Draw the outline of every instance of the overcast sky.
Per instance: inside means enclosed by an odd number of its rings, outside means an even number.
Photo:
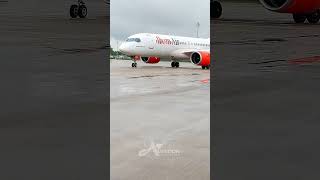
[[[119,45],[129,36],[138,33],[146,32],[163,34],[196,37],[196,23],[200,22],[199,37],[206,38],[210,38],[210,9],[209,0],[132,0],[111,0],[110,7],[110,23],[111,33],[110,43],[112,48],[117,49],[117,41],[119,41]]]

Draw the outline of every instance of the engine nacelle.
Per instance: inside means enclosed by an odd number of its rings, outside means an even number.
[[[193,52],[190,57],[191,62],[194,64],[201,66],[209,66],[210,64],[210,53],[208,52],[202,51],[198,51],[200,52]]]
[[[141,60],[146,63],[151,64],[155,64],[159,62],[160,62],[160,58],[158,57],[141,57]]]
[[[215,0],[210,0],[210,17],[214,18],[218,18],[221,17],[222,13],[222,6],[220,2]]]
[[[260,0],[260,1],[265,8],[269,10],[283,13],[302,14],[306,14],[315,12],[316,10],[320,9],[320,1],[318,0]]]

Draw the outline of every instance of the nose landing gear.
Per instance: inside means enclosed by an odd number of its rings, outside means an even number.
[[[136,68],[137,67],[137,63],[135,62],[132,63],[132,68]]]
[[[75,4],[71,5],[70,10],[70,16],[73,18],[75,18],[79,16],[81,18],[85,18],[87,15],[87,7],[86,7],[84,2],[82,1],[84,0],[78,0],[78,4],[77,5]]]
[[[137,66],[137,65],[136,61],[140,59],[142,57],[135,55],[137,56],[131,56],[133,62],[131,66],[132,68],[136,68]]]

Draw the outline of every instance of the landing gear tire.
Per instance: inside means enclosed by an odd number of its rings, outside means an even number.
[[[308,15],[307,18],[308,22],[312,24],[315,24],[319,22],[320,18],[320,12],[318,11],[317,11],[313,13]]]
[[[202,69],[209,69],[211,67],[209,66],[202,66]]]
[[[173,67],[179,68],[179,62],[171,62],[171,67],[172,67],[175,68]]]
[[[85,18],[87,15],[87,7],[84,5],[80,5],[78,10],[78,14],[80,18]]]
[[[221,17],[222,13],[222,8],[221,3],[217,1],[213,1],[211,0],[210,3],[212,11],[210,11],[210,17],[214,18],[218,18]]]
[[[72,18],[76,18],[78,15],[79,6],[74,4],[75,5],[71,5],[70,10],[70,15]]]
[[[300,14],[293,14],[293,18],[296,24],[297,23],[304,23],[307,17],[306,15]]]
[[[132,68],[136,68],[137,67],[137,63],[133,62],[135,63],[132,63]]]

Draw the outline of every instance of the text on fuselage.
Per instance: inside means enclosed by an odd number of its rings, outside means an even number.
[[[179,45],[179,43],[180,45],[179,40],[171,38],[172,39],[162,38],[158,37],[160,36],[156,36],[156,43],[159,44],[175,45]]]

